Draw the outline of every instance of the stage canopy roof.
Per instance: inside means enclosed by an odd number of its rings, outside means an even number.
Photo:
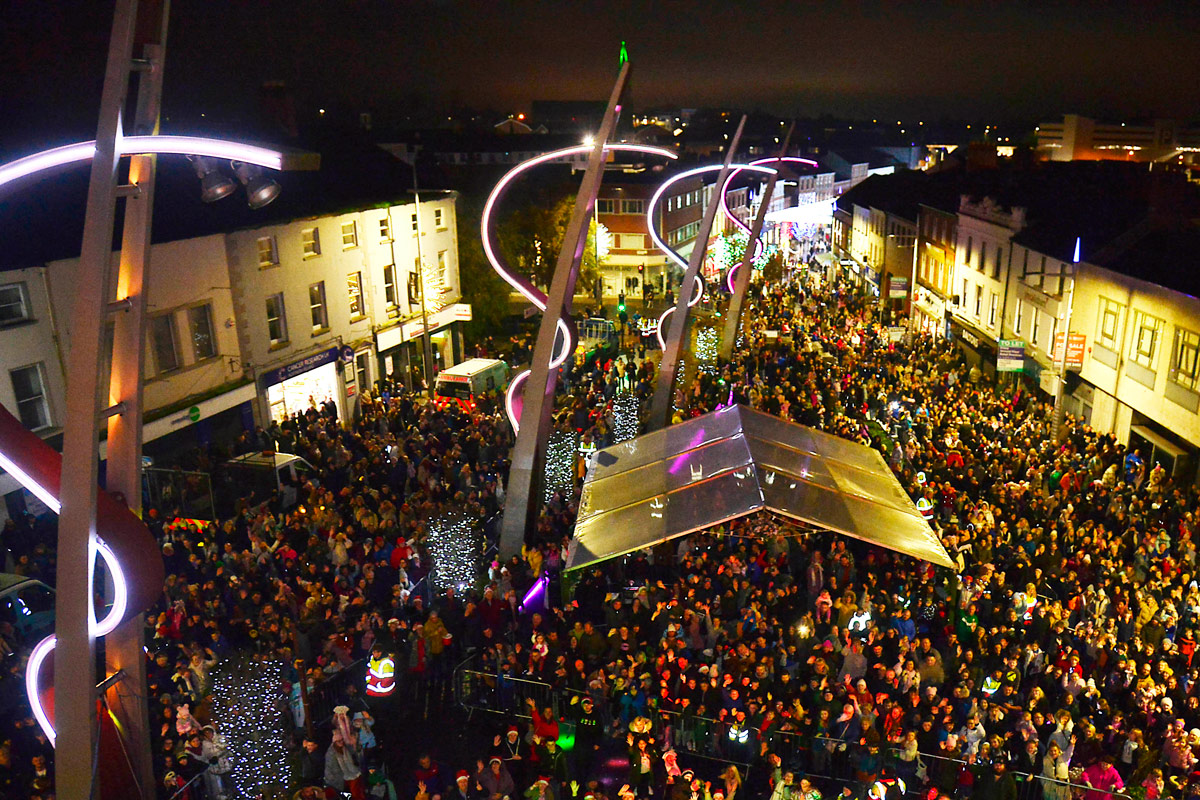
[[[584,483],[574,536],[570,545],[567,569],[578,569],[764,509],[790,517],[815,528],[834,531],[950,568],[951,558],[879,453],[870,447],[740,406],[731,406],[599,451]]]

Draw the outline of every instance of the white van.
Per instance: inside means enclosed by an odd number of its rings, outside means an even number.
[[[510,371],[506,362],[494,359],[472,358],[441,371],[436,378],[435,400],[440,407],[454,402],[465,410],[474,409],[481,394],[494,391],[503,391],[507,386]]]
[[[299,500],[298,489],[308,479],[316,476],[316,469],[302,457],[291,454],[268,451],[244,454],[225,463],[222,468],[223,486],[218,490],[222,496],[219,500],[230,502],[253,493],[260,503],[265,503],[277,491],[281,499],[281,510],[286,511],[296,506]]]

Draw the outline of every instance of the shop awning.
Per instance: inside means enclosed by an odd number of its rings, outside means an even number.
[[[953,565],[943,546],[878,452],[869,447],[740,406],[733,406],[639,437],[598,452],[584,484],[574,536],[569,549],[567,569],[578,569],[764,509],[787,516],[813,527],[834,531],[947,567]]]

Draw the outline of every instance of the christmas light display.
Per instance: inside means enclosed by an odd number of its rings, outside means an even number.
[[[475,586],[482,551],[480,535],[478,531],[476,518],[463,510],[454,510],[433,518],[429,521],[427,544],[431,558],[431,581],[436,591],[440,593],[451,587],[460,592]]]
[[[575,462],[578,445],[578,434],[573,430],[556,430],[551,433],[548,441],[543,484],[543,500],[547,503],[556,492],[568,498],[573,495],[575,487]]]
[[[715,328],[704,328],[696,332],[695,353],[697,360],[697,370],[703,373],[713,375],[717,374],[717,360],[720,335]]]
[[[626,391],[619,394],[613,400],[612,412],[613,426],[612,431],[614,445],[630,440],[637,436],[640,429],[640,405],[638,399],[630,392]]]
[[[241,797],[271,796],[273,791],[282,791],[293,783],[292,760],[289,755],[289,738],[285,733],[285,711],[287,707],[282,662],[255,657],[224,660],[214,668],[214,680],[212,696],[212,717],[225,737],[235,785]]]

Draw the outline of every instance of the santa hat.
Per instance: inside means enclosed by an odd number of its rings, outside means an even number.
[[[492,764],[498,763],[502,763],[502,759],[501,758],[497,756],[498,757],[493,757],[491,758],[489,763]]]
[[[470,775],[466,770],[459,770],[456,774],[456,781],[460,780],[469,779]]]

